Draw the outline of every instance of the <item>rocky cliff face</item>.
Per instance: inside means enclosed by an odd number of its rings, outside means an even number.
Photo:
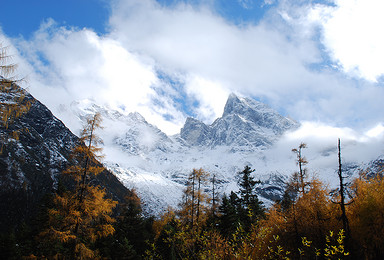
[[[57,188],[58,181],[62,178],[62,171],[68,167],[70,163],[70,155],[73,148],[78,142],[78,138],[42,104],[27,93],[23,102],[31,102],[32,106],[28,112],[15,120],[8,128],[0,127],[0,133],[3,150],[0,157],[0,229],[4,230],[14,226],[22,221],[26,221],[35,214],[43,197],[49,194]],[[96,179],[94,183],[105,187],[110,196],[117,200],[122,200],[126,194],[127,190],[118,180],[115,176],[105,169]],[[2,102],[7,102],[8,96],[0,93]],[[12,133],[17,131],[19,135],[19,139],[12,138]],[[65,183],[70,185],[70,181]]]

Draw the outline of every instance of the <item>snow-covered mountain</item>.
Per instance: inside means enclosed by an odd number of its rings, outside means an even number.
[[[204,123],[192,118],[188,118],[184,126],[181,130],[180,135],[187,143],[193,146],[203,146],[208,147],[227,146],[242,147],[251,149],[263,147],[266,148],[275,142],[285,131],[294,129],[298,127],[298,123],[288,118],[282,116],[275,111],[264,104],[248,98],[242,98],[231,93],[226,103],[222,117],[217,119],[209,126],[205,125]]]
[[[287,174],[282,174],[277,170],[267,169],[269,163],[263,153],[285,133],[299,127],[298,123],[279,114],[264,104],[251,99],[239,97],[231,93],[225,106],[223,115],[210,125],[193,118],[187,118],[184,126],[178,135],[168,136],[155,126],[150,124],[138,113],[132,113],[125,115],[111,109],[97,105],[87,100],[72,103],[71,110],[77,118],[82,119],[88,114],[101,113],[104,127],[99,133],[104,141],[104,164],[129,188],[135,188],[141,197],[147,212],[152,213],[166,209],[169,205],[175,207],[180,202],[188,174],[195,168],[202,168],[211,174],[216,176],[222,193],[237,189],[237,180],[236,173],[242,170],[246,164],[257,169],[257,178],[265,182],[259,188],[259,193],[266,201],[278,198],[283,193],[283,184],[287,178]]]

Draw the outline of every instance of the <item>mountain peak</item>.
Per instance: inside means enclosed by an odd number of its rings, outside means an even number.
[[[231,93],[228,98],[224,108],[223,117],[230,114],[234,111],[234,109],[240,102],[240,101],[237,95],[233,93]]]
[[[129,115],[131,118],[136,120],[137,121],[143,122],[147,122],[145,118],[138,112],[133,112],[129,113]]]
[[[239,98],[238,95],[237,95],[233,92],[232,91],[228,97],[228,100],[233,99],[238,99]]]
[[[271,144],[282,134],[287,130],[295,128],[299,125],[292,120],[286,118],[275,111],[267,105],[253,99],[240,97],[233,93],[229,95],[225,106],[223,116],[215,120],[212,125],[206,125],[201,121],[191,118],[187,118],[186,122],[180,133],[180,137],[186,141],[189,145],[207,145],[211,146],[224,145],[250,146],[254,147],[263,146],[267,146]]]
[[[229,96],[224,109],[223,117],[225,117],[232,114],[244,115],[250,112],[251,111],[259,111],[261,112],[266,110],[270,110],[270,108],[266,105],[260,102],[251,99],[245,98],[240,97],[233,93],[232,92]]]

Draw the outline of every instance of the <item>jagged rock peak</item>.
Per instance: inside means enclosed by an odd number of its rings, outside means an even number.
[[[130,117],[135,119],[138,120],[136,121],[147,122],[145,118],[138,112],[132,112],[128,114],[130,115]]]
[[[239,97],[232,93],[229,97],[225,106],[223,115],[222,119],[231,116],[239,116],[243,120],[250,121],[261,127],[265,127],[270,129],[274,129],[277,133],[281,134],[285,130],[297,128],[299,124],[293,120],[285,117],[281,115],[276,111],[271,108],[265,104],[252,99],[248,98]]]
[[[265,112],[272,112],[273,110],[265,104],[262,103],[252,99],[240,97],[233,93],[232,92],[229,96],[224,109],[223,117],[224,117],[231,114],[246,115],[248,113],[252,111]]]

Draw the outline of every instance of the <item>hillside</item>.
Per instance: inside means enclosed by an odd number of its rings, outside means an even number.
[[[3,150],[0,157],[0,230],[8,229],[23,221],[29,221],[37,212],[43,198],[53,192],[61,181],[67,188],[71,188],[72,183],[61,174],[71,164],[70,155],[72,150],[79,140],[73,133],[42,104],[27,92],[23,102],[31,102],[32,106],[28,112],[15,120],[8,128],[0,126],[0,133]],[[100,185],[106,189],[109,196],[121,202],[128,191],[110,171],[104,170],[96,179],[94,184]],[[13,97],[3,92],[0,97],[1,102],[8,102]],[[18,140],[11,137],[13,131],[18,131],[19,135]]]

